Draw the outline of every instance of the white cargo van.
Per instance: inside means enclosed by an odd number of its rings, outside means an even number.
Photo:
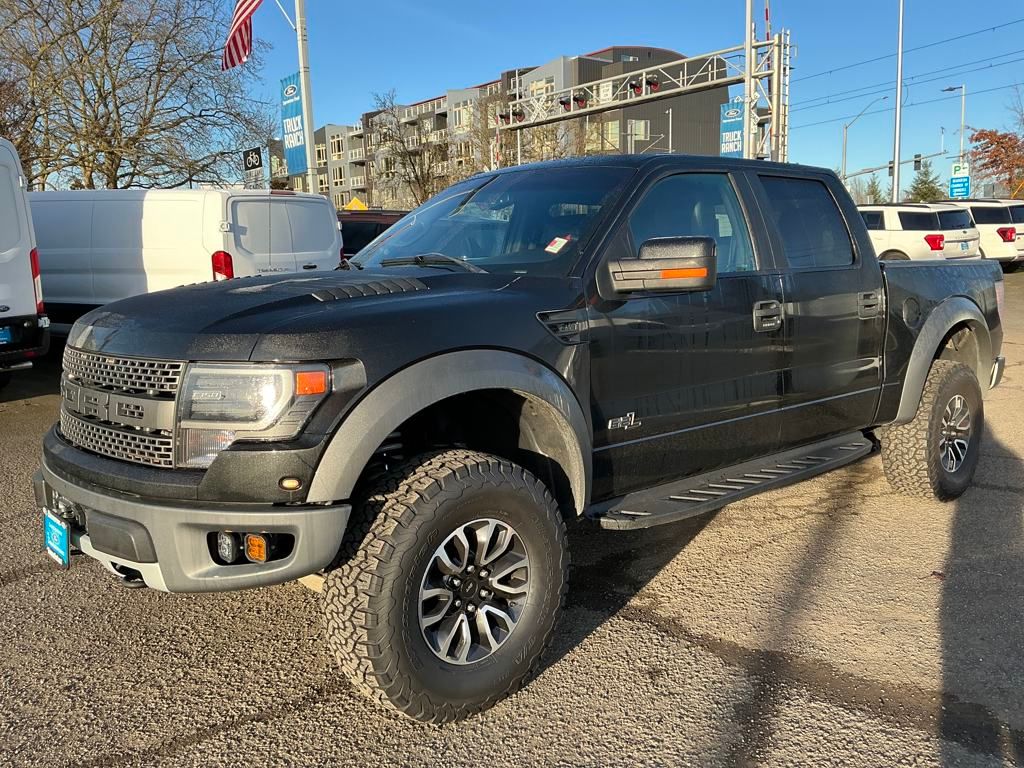
[[[46,353],[49,343],[49,322],[44,312],[32,219],[25,193],[26,182],[17,153],[10,141],[0,138],[0,389],[8,383],[11,371],[31,367],[33,359]]]
[[[342,245],[336,210],[327,197],[283,191],[249,190],[80,190],[30,193],[29,198],[36,227],[43,286],[47,296],[49,313],[57,330],[64,330],[86,311],[118,299],[192,283],[262,274],[334,269],[339,263]]]

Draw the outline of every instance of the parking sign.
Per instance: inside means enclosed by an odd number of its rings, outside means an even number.
[[[966,198],[970,196],[971,189],[969,167],[967,163],[956,162],[952,164],[951,172],[949,182],[949,197],[954,199],[959,198]]]

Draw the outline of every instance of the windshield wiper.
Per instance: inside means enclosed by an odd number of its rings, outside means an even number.
[[[409,257],[386,259],[379,264],[383,267],[404,265],[431,266],[441,266],[456,265],[470,272],[481,273],[486,273],[485,269],[460,259],[439,253],[428,253]]]

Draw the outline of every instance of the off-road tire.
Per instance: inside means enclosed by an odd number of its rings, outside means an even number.
[[[957,498],[969,487],[978,462],[984,429],[984,415],[981,389],[973,371],[964,364],[947,360],[934,360],[928,374],[918,410],[913,420],[905,424],[886,428],[880,431],[882,462],[887,480],[894,489],[908,496],[932,498],[947,501]],[[951,472],[942,467],[940,448],[943,415],[947,404],[957,393],[965,398],[970,410],[972,430],[966,456],[957,471]]]
[[[437,723],[459,720],[485,710],[516,691],[535,674],[553,632],[565,598],[569,562],[564,519],[547,488],[528,471],[502,458],[469,450],[453,449],[419,455],[378,477],[356,500],[337,565],[326,577],[323,594],[327,642],[356,689],[416,720]],[[439,544],[459,525],[483,516],[512,524],[529,552],[531,593],[524,612],[509,638],[489,657],[466,665],[449,664],[433,654],[419,626],[419,589],[427,565]]]

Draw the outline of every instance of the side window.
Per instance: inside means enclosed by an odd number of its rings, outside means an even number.
[[[761,176],[761,182],[767,194],[768,210],[778,229],[789,265],[794,268],[821,268],[851,265],[854,260],[852,244],[843,219],[835,201],[825,184],[818,180],[783,177]]]
[[[712,237],[716,242],[719,273],[743,272],[756,270],[756,264],[747,226],[737,197],[729,178],[724,174],[693,173],[670,176],[657,182],[648,192],[630,215],[629,226],[634,248],[638,251],[643,242],[652,238],[696,236]]]
[[[879,211],[862,211],[861,215],[865,223],[867,229],[872,230],[884,230],[883,212]]]

